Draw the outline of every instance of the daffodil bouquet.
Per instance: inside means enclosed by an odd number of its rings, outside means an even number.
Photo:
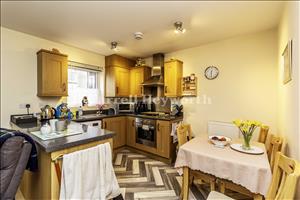
[[[243,148],[247,150],[249,150],[251,148],[250,145],[250,141],[252,137],[253,133],[254,132],[256,128],[261,126],[261,122],[253,120],[234,120],[233,123],[238,127],[241,132],[243,136],[244,140]]]

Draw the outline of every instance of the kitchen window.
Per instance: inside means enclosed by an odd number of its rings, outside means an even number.
[[[91,106],[95,106],[96,104],[100,104],[103,100],[103,94],[101,90],[101,80],[100,82],[102,72],[99,70],[94,70],[92,69],[74,66],[74,63],[70,64],[69,62],[68,75],[68,94],[67,101],[69,106],[72,107],[78,107],[82,105],[82,100],[84,96],[87,96],[88,100],[88,105]]]

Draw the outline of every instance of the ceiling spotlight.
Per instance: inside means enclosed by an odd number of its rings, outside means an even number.
[[[141,32],[135,32],[134,34],[134,38],[137,40],[139,40],[143,39],[143,33]]]
[[[117,51],[117,47],[118,43],[114,41],[112,42],[111,43],[111,49]]]
[[[183,23],[179,21],[178,21],[174,23],[175,28],[174,32],[178,34],[181,33],[185,33],[186,31],[187,30],[183,28]]]

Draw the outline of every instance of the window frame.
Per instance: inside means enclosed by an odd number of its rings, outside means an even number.
[[[81,65],[77,66],[77,62],[69,62],[68,65],[68,75],[69,77],[69,69],[82,70],[80,71],[96,73],[96,88],[89,88],[88,78],[89,76],[87,72],[87,78],[86,89],[94,89],[98,91],[98,100],[99,102],[95,104],[89,104],[89,107],[92,107],[97,105],[97,104],[102,102],[104,98],[104,96],[103,97],[100,95],[104,95],[102,91],[101,86],[102,81],[103,75],[101,74],[103,71],[101,67],[94,66],[90,65],[86,65],[81,63],[78,63]],[[81,106],[81,102],[79,104],[71,105],[68,106],[72,107],[76,107]],[[70,104],[70,101],[67,99],[68,104]],[[68,85],[69,87],[69,79],[68,77]],[[88,67],[83,67],[86,66]]]

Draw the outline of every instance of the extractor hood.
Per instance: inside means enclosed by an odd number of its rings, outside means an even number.
[[[158,54],[153,54],[153,65],[151,73],[151,77],[143,83],[141,84],[144,86],[163,86],[164,84],[164,80],[163,76],[164,72],[164,54],[160,53],[156,53]]]

